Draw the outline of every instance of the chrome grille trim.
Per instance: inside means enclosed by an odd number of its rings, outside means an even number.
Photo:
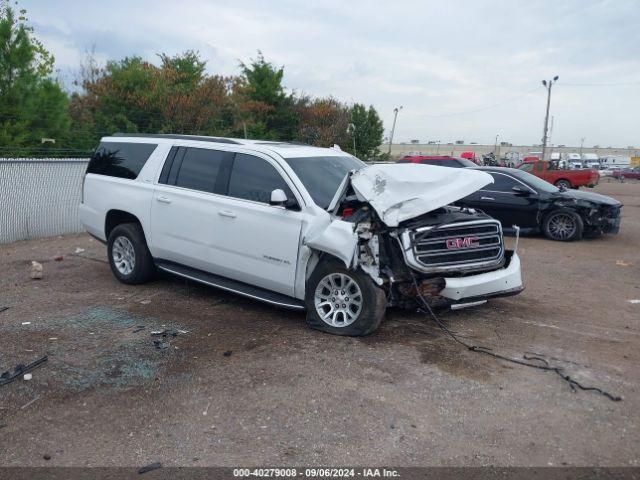
[[[423,227],[402,232],[400,242],[406,262],[412,268],[425,273],[434,273],[453,270],[460,271],[480,270],[500,266],[504,260],[504,245],[501,224],[495,220],[479,220],[475,221],[447,224],[436,227]],[[450,249],[446,247],[446,239],[465,237],[473,236],[479,243],[479,247],[469,248]]]

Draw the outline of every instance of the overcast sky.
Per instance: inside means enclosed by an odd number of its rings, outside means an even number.
[[[500,0],[436,1],[284,0],[256,1],[152,0],[20,0],[38,36],[53,53],[62,76],[69,79],[76,71],[85,51],[93,47],[100,62],[136,54],[157,63],[158,52],[173,54],[189,49],[198,50],[207,61],[209,73],[228,75],[238,73],[238,60],[248,61],[260,49],[268,60],[285,67],[285,83],[288,88],[316,96],[332,95],[344,101],[374,104],[389,131],[395,106],[402,105],[395,136],[396,141],[429,140],[493,143],[496,136],[518,145],[541,142],[546,96],[541,79],[561,76],[552,92],[551,110],[554,120],[552,144],[579,145],[581,137],[586,137],[585,145],[618,146],[640,145],[640,0]]]

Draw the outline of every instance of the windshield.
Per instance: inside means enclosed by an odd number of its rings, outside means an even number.
[[[473,161],[463,158],[459,158],[458,161],[462,166],[467,167],[477,167],[478,165],[473,162]]]
[[[363,162],[353,157],[343,156],[323,156],[317,157],[284,158],[285,160],[294,171],[304,185],[316,204],[325,210],[328,207],[342,181],[347,173],[352,170],[359,170],[365,166]]]
[[[541,191],[551,193],[557,192],[560,190],[550,183],[534,175],[528,173],[521,170],[514,170],[514,176],[518,178],[539,192]]]

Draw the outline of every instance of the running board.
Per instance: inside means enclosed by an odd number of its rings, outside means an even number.
[[[303,302],[294,298],[258,287],[234,280],[168,261],[160,260],[156,260],[156,265],[159,269],[175,275],[224,290],[239,294],[253,299],[288,309],[303,310],[306,308]]]

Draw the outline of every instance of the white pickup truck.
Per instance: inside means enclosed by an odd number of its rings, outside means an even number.
[[[306,309],[309,326],[334,334],[365,335],[377,329],[388,305],[416,307],[419,297],[434,307],[460,308],[485,302],[488,298],[518,294],[523,289],[518,254],[505,249],[500,223],[476,210],[448,206],[492,182],[492,176],[480,171],[411,164],[368,165],[340,150],[266,141],[193,136],[118,134],[103,138],[89,164],[84,181],[80,217],[87,231],[107,244],[109,262],[114,275],[123,283],[136,284],[151,280],[156,269],[287,308]]]

